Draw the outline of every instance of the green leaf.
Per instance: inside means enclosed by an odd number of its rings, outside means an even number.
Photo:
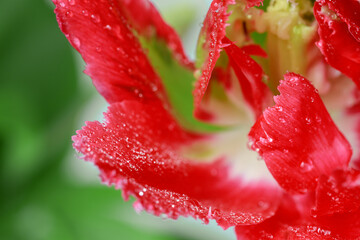
[[[174,58],[164,43],[155,39],[148,40],[142,39],[141,44],[142,42],[143,47],[147,49],[148,55],[153,66],[161,78],[170,99],[175,115],[183,126],[188,129],[195,131],[206,132],[217,131],[222,128],[201,122],[194,118],[193,114],[194,108],[193,90],[194,86],[195,78],[192,71],[180,65]]]

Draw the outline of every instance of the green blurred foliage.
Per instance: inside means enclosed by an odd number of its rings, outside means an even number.
[[[93,180],[96,171],[90,164],[76,158],[72,145],[71,137],[82,124],[85,119],[84,110],[95,107],[90,104],[96,96],[100,105],[105,101],[98,96],[88,77],[85,85],[82,81],[84,77],[79,66],[83,64],[58,27],[53,11],[54,7],[50,0],[12,0],[0,2],[0,220],[0,240],[90,240],[105,239],[141,240],[225,239],[216,233],[220,228],[212,229],[197,222],[180,219],[175,225],[173,220],[164,220],[144,214],[137,215],[132,207],[133,199],[128,202],[122,200],[121,191],[101,185],[99,179]],[[185,32],[191,22],[196,11],[181,7],[170,11],[166,17],[180,32]],[[179,66],[172,66],[172,70],[179,70]],[[185,10],[187,16],[181,19]],[[102,111],[96,109],[98,116]],[[186,113],[193,109],[185,109]]]
[[[58,240],[135,239],[182,239],[165,233],[158,233],[139,227],[126,221],[129,210],[134,214],[130,203],[124,203],[121,199],[121,192],[98,184],[80,184],[70,180],[64,172],[64,162],[71,146],[71,136],[75,131],[75,116],[89,99],[92,91],[80,88],[73,50],[58,27],[51,2],[43,0],[18,0],[14,1],[0,1],[0,148],[0,239],[7,240],[46,240],[51,239]]]

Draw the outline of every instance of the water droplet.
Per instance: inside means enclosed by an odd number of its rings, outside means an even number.
[[[106,25],[104,28],[108,30],[111,30],[113,28],[109,25]]]
[[[100,21],[100,17],[97,15],[92,14],[91,17],[92,21],[95,23],[99,23]]]
[[[279,120],[281,123],[286,123],[286,120],[284,118],[280,117]]]
[[[258,205],[260,208],[265,210],[266,209],[269,207],[269,203],[261,201],[260,202],[259,200]]]
[[[71,5],[75,5],[76,1],[74,0],[68,0],[69,4]]]
[[[73,12],[71,11],[67,11],[66,14],[68,17],[72,17],[73,16]]]
[[[283,111],[283,107],[279,106],[276,106],[275,109],[280,112],[282,112]]]
[[[255,141],[249,140],[249,142],[247,144],[248,149],[252,150],[252,149],[254,142]]]
[[[88,16],[89,15],[87,10],[82,10],[82,14],[85,16]]]
[[[152,85],[151,89],[153,89],[151,90],[155,92],[158,91],[158,87],[156,85]]]
[[[307,172],[311,171],[314,167],[312,163],[306,162],[304,161],[300,163],[300,167],[302,172]]]
[[[73,42],[76,47],[76,48],[80,48],[81,44],[80,40],[76,37],[73,37]]]
[[[141,190],[139,193],[139,196],[143,196],[144,194]]]

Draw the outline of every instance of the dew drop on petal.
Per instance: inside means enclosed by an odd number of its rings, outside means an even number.
[[[67,11],[66,14],[66,16],[71,17],[73,16],[73,12],[71,11]]]
[[[97,15],[92,14],[91,17],[92,21],[95,23],[99,23],[100,21],[100,17]]]
[[[76,47],[76,48],[80,48],[81,44],[80,40],[76,37],[73,37],[73,42]]]
[[[279,106],[276,106],[275,109],[280,112],[282,112],[283,111],[283,107]]]
[[[312,163],[309,163],[304,161],[302,162],[301,162],[300,166],[300,170],[303,172],[310,172],[314,167]]]
[[[261,209],[265,209],[264,210],[269,208],[269,203],[268,202],[260,201],[259,200],[258,205]]]
[[[254,141],[250,140],[249,140],[247,144],[248,149],[252,150],[253,148]]]
[[[87,10],[83,10],[82,13],[84,16],[88,16],[89,15]]]

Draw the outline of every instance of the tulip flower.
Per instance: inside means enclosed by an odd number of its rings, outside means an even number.
[[[206,223],[213,219],[224,229],[235,227],[237,239],[360,239],[360,159],[359,155],[360,127],[360,53],[360,2],[355,0],[272,0],[264,6],[262,0],[213,0],[204,21],[198,38],[196,58],[194,62],[187,57],[177,34],[162,18],[152,3],[147,0],[53,0],[59,26],[71,44],[82,56],[86,64],[85,73],[91,77],[97,90],[110,103],[103,122],[88,122],[73,138],[75,149],[80,152],[85,160],[94,163],[99,169],[102,182],[122,190],[124,199],[135,197],[134,209],[175,219],[180,216],[197,218]]]

